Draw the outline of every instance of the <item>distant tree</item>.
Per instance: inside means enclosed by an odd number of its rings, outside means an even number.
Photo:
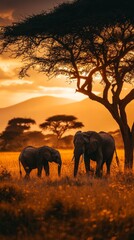
[[[72,135],[68,135],[63,137],[62,137],[59,142],[59,146],[60,148],[69,149],[73,149],[74,146],[73,141],[74,136]]]
[[[1,134],[0,138],[2,139],[1,145],[1,149],[4,150],[6,150],[8,145],[8,149],[10,149],[10,145],[17,141],[17,145],[18,147],[21,143],[22,145],[22,139],[25,140],[22,137],[24,132],[29,130],[31,126],[31,125],[36,123],[33,119],[29,118],[14,118],[10,120],[9,119],[7,127],[5,129]],[[16,147],[16,142],[15,145]]]
[[[58,140],[61,139],[61,138],[66,131],[71,129],[75,129],[82,128],[84,126],[82,122],[78,122],[76,117],[72,115],[54,115],[54,116],[47,118],[44,123],[43,123],[39,125],[43,130],[46,129],[50,130],[51,131],[56,135]]]
[[[29,69],[34,68],[40,72],[53,76],[63,74],[70,77],[70,79],[75,79],[77,83],[76,90],[81,93],[88,96],[89,98],[102,104],[109,112],[118,125],[121,132],[124,145],[124,167],[131,170],[133,166],[134,130],[134,123],[130,126],[126,110],[128,105],[134,98],[134,23],[133,0],[113,0],[109,1],[105,0],[76,0],[70,3],[65,3],[56,8],[52,11],[43,13],[29,17],[22,21],[2,29],[0,38],[2,43],[2,50],[12,49],[12,56],[17,57],[23,57],[24,65],[20,72],[20,76],[26,76]],[[96,88],[99,82],[101,87],[100,94],[96,93]],[[128,87],[125,96],[123,93],[123,88]]]

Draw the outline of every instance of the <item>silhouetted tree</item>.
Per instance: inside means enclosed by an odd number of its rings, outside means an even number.
[[[84,126],[82,122],[78,122],[76,117],[72,115],[54,115],[54,116],[47,118],[44,123],[40,124],[39,126],[43,129],[47,129],[51,131],[56,135],[58,140],[61,139],[61,138],[66,131],[71,129],[75,129],[82,128]]]
[[[13,45],[12,52],[15,57],[23,57],[24,66],[20,72],[20,76],[25,76],[30,68],[34,68],[49,75],[54,76],[60,74],[68,75],[72,79],[77,79],[77,91],[86,95],[91,99],[100,103],[110,112],[112,116],[119,126],[123,140],[125,152],[125,168],[131,169],[133,165],[134,125],[130,126],[128,122],[126,110],[127,105],[134,99],[134,90],[133,86],[134,78],[134,27],[133,0],[114,0],[110,1],[104,0],[77,0],[70,4],[69,3],[63,4],[48,13],[42,13],[38,15],[32,16],[20,22],[1,30],[2,50],[7,50],[9,46]],[[101,84],[100,95],[96,94],[96,82]],[[127,84],[131,84],[125,96],[121,93]]]
[[[29,118],[14,118],[10,120],[9,119],[7,127],[5,129],[2,133],[0,137],[3,140],[1,144],[1,149],[4,150],[10,149],[12,144],[17,147],[19,147],[22,143],[23,140],[24,142],[24,138],[22,137],[24,132],[30,129],[31,125],[36,123],[33,119]]]

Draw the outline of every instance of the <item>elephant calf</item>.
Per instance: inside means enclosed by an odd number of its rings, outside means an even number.
[[[19,161],[20,175],[22,175],[21,168],[21,163],[26,173],[25,178],[29,178],[30,173],[32,170],[37,168],[37,176],[40,177],[41,177],[42,170],[43,166],[47,177],[50,174],[49,169],[49,162],[54,162],[58,164],[58,176],[60,176],[61,171],[61,167],[62,163],[61,156],[58,150],[55,149],[48,146],[44,146],[37,148],[32,146],[28,146],[22,150],[19,156]]]

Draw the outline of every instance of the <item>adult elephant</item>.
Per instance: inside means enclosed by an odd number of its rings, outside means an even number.
[[[117,163],[119,166],[119,162],[116,150],[114,138],[109,134],[105,132],[100,132],[98,133],[94,131],[90,131],[84,132],[78,131],[74,136],[74,177],[76,177],[78,170],[79,163],[80,157],[82,154],[84,157],[84,161],[86,172],[88,175],[90,171],[90,159],[94,161],[96,161],[96,176],[100,177],[102,176],[103,164],[106,163],[107,169],[107,174],[110,174],[110,167],[112,160],[114,152],[116,153],[116,157]]]
[[[54,162],[58,164],[58,176],[60,176],[62,163],[61,156],[58,150],[55,149],[48,146],[44,146],[37,148],[32,146],[28,146],[22,150],[19,156],[19,161],[20,175],[22,175],[21,168],[21,163],[26,173],[25,178],[29,178],[30,173],[32,170],[37,168],[37,176],[40,177],[41,177],[42,171],[43,166],[47,177],[50,173],[49,168],[49,162]]]

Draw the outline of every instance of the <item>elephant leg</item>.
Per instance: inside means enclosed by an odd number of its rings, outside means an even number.
[[[104,161],[101,165],[101,176],[103,173],[103,169]]]
[[[74,177],[76,177],[78,170],[79,162],[80,158],[76,159],[75,157],[74,166]]]
[[[100,172],[100,177],[102,177],[103,173],[103,169],[104,161],[101,165]]]
[[[28,180],[29,178],[30,180],[30,173],[32,169],[28,168],[30,167],[26,167],[24,168],[26,173],[24,177],[24,178]]]
[[[40,178],[41,177],[42,169],[43,166],[38,166],[37,176]]]
[[[44,169],[47,177],[48,176],[50,175],[49,165],[48,161],[44,166]]]
[[[30,168],[26,170],[26,174],[24,178],[27,179],[31,178],[30,177],[30,173],[32,169],[31,170]]]
[[[96,176],[97,177],[102,177],[101,167],[100,166],[99,167],[97,163],[96,170],[96,174],[95,172]]]
[[[90,159],[84,156],[84,161],[86,172],[87,175],[89,175],[90,171]]]
[[[110,170],[111,162],[111,158],[109,161],[109,158],[106,162],[107,170],[107,175],[110,175]]]
[[[26,173],[24,178],[27,179],[31,178],[30,177],[30,173],[32,169],[28,166],[27,165],[25,162],[22,162],[22,165]]]
[[[104,160],[103,162],[103,156],[101,150],[99,150],[98,155],[96,161],[97,162],[96,169],[96,176],[98,177],[102,177],[102,169]]]

